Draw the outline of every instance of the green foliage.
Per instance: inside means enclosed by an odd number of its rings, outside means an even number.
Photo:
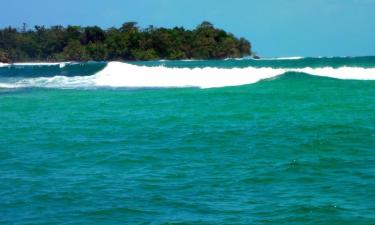
[[[133,53],[134,58],[141,60],[157,60],[159,57],[154,49],[141,50],[137,49],[131,52]]]
[[[68,43],[68,45],[64,48],[63,53],[64,58],[65,60],[78,61],[85,61],[86,59],[85,54],[85,50],[84,46],[82,46],[80,42],[76,40],[72,40],[72,41]]]
[[[64,27],[62,26],[54,26],[47,28],[44,26],[36,26],[32,29],[28,30],[25,23],[21,29],[17,29],[9,27],[0,30],[0,62],[21,61],[59,61],[63,60],[74,61],[83,61],[92,60],[96,61],[115,60],[146,60],[169,59],[173,60],[182,59],[217,59],[239,57],[253,55],[250,42],[243,38],[238,39],[235,36],[220,29],[215,28],[213,24],[205,21],[199,25],[193,30],[186,30],[182,27],[176,27],[171,29],[150,27],[144,29],[140,29],[135,22],[128,22],[123,24],[119,29],[115,28],[104,30],[96,26],[87,27],[73,26]]]
[[[97,43],[91,42],[85,46],[85,55],[88,59],[96,61],[105,61],[107,58],[107,50],[104,44],[102,43]]]

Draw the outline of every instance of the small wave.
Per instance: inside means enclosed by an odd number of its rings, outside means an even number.
[[[241,58],[226,58],[222,60],[225,61],[232,61],[230,60],[237,61],[252,60],[257,60],[252,57],[243,57]]]
[[[57,66],[57,65],[61,68],[65,67],[68,64],[74,64],[71,62],[58,62],[54,63],[46,62],[26,62],[22,63],[18,63],[8,64],[9,67],[9,65],[18,66]]]
[[[296,60],[303,59],[306,57],[299,56],[296,56],[292,57],[283,57],[275,58],[278,60]]]
[[[182,59],[184,60],[180,60],[178,61],[187,62],[196,62],[203,61],[205,60],[197,59]]]
[[[328,77],[337,79],[350,80],[375,80],[375,68],[371,68],[351,67],[343,67],[337,68],[327,67],[317,68],[305,67],[307,68],[295,69],[290,69],[289,71],[293,72],[297,72],[304,73],[317,76]]]
[[[299,56],[294,56],[290,57],[280,57],[266,58],[262,58],[258,60],[296,60],[305,59],[305,57]]]
[[[0,83],[0,88],[27,88],[31,87],[46,88],[68,89],[79,88],[93,88],[96,86],[94,80],[94,76],[77,76],[73,77],[59,76],[52,77],[44,77],[32,78],[22,79],[17,81],[13,83]]]
[[[10,64],[4,63],[0,63],[0,67],[5,67],[10,66]]]
[[[309,67],[296,69],[278,69],[267,67],[258,68],[252,67],[227,69],[207,67],[205,68],[170,68],[161,66],[155,67],[140,66],[119,62],[110,62],[102,71],[90,76],[77,76],[73,77],[61,76],[48,77],[28,78],[10,82],[1,83],[0,87],[5,88],[34,87],[57,88],[95,88],[99,87],[130,88],[152,88],[185,87],[214,88],[252,84],[260,81],[266,79],[274,78],[285,73],[290,72],[306,73],[311,75],[329,77],[339,79],[364,80],[375,80],[375,68],[346,67],[334,68],[330,67],[314,68]]]
[[[18,88],[20,87],[14,84],[2,83],[0,83],[0,84],[0,89],[13,89]]]

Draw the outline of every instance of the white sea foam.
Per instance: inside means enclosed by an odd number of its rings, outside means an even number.
[[[282,57],[266,58],[262,58],[258,60],[298,60],[303,59],[306,57],[297,56],[294,56],[290,57]]]
[[[12,84],[2,83],[0,83],[0,87],[6,88],[6,85],[14,85],[9,87],[13,88],[37,87],[50,88],[59,88],[63,89],[82,88],[88,88],[95,87],[96,85],[94,81],[94,76],[77,76],[73,77],[59,76],[55,76],[53,77],[47,77],[29,78],[20,80]]]
[[[292,57],[279,57],[275,59],[282,60],[296,60],[303,59],[306,57],[299,56],[296,56]]]
[[[0,90],[1,88],[6,89],[10,89],[19,88],[19,86],[12,84],[4,83],[0,83]]]
[[[196,68],[192,69],[186,68],[149,67],[141,66],[137,66],[116,62],[110,62],[105,69],[95,75],[94,81],[97,86],[124,87],[193,87],[208,88],[230,86],[235,86],[254,83],[262,79],[270,78],[278,75],[284,73],[284,69],[260,68],[254,68],[250,67],[246,68],[222,69],[216,68]]]
[[[46,62],[26,62],[22,63],[14,63],[10,65],[21,66],[52,66],[59,65],[61,69],[62,68],[64,67],[68,64],[71,64],[71,62],[58,62],[54,63]]]
[[[9,83],[0,83],[0,88],[36,87],[57,88],[86,88],[109,87],[142,88],[159,87],[157,88],[178,87],[189,87],[210,88],[245,85],[255,83],[261,80],[273,78],[288,72],[297,72],[339,79],[364,80],[375,80],[375,68],[346,67],[334,68],[329,67],[317,68],[283,69],[277,69],[268,67],[258,68],[251,67],[226,69],[220,68],[176,68],[139,66],[118,62],[110,62],[102,71],[90,76],[82,76],[70,77],[62,76],[48,77],[28,78]]]
[[[344,67],[336,68],[328,67],[318,68],[314,68],[306,67],[308,68],[296,69],[292,69],[289,71],[304,73],[317,76],[329,77],[332,78],[350,80],[375,80],[375,68],[371,68],[351,67]]]
[[[10,65],[11,64],[3,63],[0,62],[0,67],[5,67]]]
[[[178,61],[190,62],[199,61],[203,61],[205,60],[197,59],[185,59],[181,60]]]

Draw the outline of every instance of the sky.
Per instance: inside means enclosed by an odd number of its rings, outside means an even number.
[[[210,21],[216,26],[232,33],[239,37],[244,37],[251,41],[254,51],[259,55],[265,57],[296,56],[362,56],[375,55],[375,0],[62,0],[13,0],[1,5],[0,27],[12,26],[21,27],[22,23],[26,23],[31,27],[35,25],[83,25],[97,25],[104,28],[121,26],[122,23],[129,21],[137,21],[142,28],[151,25],[158,27],[168,27],[183,26],[187,28],[194,28],[203,21]]]

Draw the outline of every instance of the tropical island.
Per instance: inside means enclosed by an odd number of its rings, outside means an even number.
[[[189,30],[182,27],[176,27],[171,29],[165,28],[157,28],[153,26],[143,29],[139,28],[136,22],[126,22],[119,28],[110,28],[105,30],[97,26],[79,27],[81,26],[53,26],[49,27],[41,26],[36,26],[30,30],[25,23],[22,28],[17,29],[12,27],[8,27],[0,30],[0,62],[6,63],[19,62],[44,61],[48,62],[63,61],[101,61],[124,60],[153,60],[212,59],[237,58],[248,56],[256,57],[251,48],[251,43],[244,38],[237,38],[232,34],[221,29],[215,28],[213,24],[205,21],[192,30]]]

